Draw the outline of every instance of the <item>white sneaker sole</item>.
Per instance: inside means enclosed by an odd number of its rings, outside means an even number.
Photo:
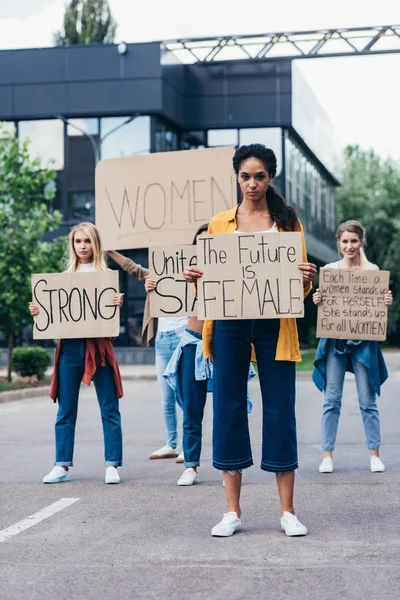
[[[319,468],[319,473],[331,473],[333,472],[333,468]]]
[[[43,478],[42,483],[47,484],[54,484],[66,482],[70,481],[70,476],[66,477],[58,478],[54,480],[46,480],[44,479]]]
[[[241,531],[241,527],[237,528],[236,527],[233,531],[224,533],[220,532],[219,533],[215,532],[212,529],[211,533],[212,537],[230,537],[236,533]]]

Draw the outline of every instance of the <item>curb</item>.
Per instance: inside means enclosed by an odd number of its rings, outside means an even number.
[[[49,388],[46,386],[40,386],[38,387],[25,389],[0,392],[0,404],[15,401],[47,396]],[[156,381],[157,379],[156,374],[132,374],[130,375],[122,376],[122,381]],[[50,396],[49,399],[51,401]]]

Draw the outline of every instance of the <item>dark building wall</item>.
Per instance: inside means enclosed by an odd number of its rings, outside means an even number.
[[[185,128],[190,129],[233,127],[279,126],[286,127],[291,125],[291,62],[254,63],[249,61],[244,63],[210,64],[195,64],[186,66],[186,85]]]
[[[115,45],[78,46],[37,49],[4,51],[0,53],[0,119],[20,119],[49,118],[59,114],[68,117],[78,116],[111,115],[121,115],[136,112],[150,113],[162,110],[162,69],[160,61],[160,47],[158,43],[129,45],[126,55],[119,55]]]

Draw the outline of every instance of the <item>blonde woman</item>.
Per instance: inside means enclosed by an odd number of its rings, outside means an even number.
[[[121,378],[111,339],[107,338],[71,339],[60,340],[56,350],[54,369],[49,396],[59,403],[55,427],[56,452],[54,467],[43,479],[43,483],[62,483],[70,480],[69,467],[73,466],[74,437],[78,406],[78,400],[81,381],[87,384],[94,383],[100,408],[103,427],[106,471],[105,476],[105,484],[116,484],[121,481],[117,468],[122,465],[122,431],[118,400],[123,395]],[[92,223],[81,223],[72,229],[69,236],[69,262],[66,271],[77,272],[107,271],[99,232]],[[123,305],[123,294],[116,294],[113,299],[113,304],[119,307]],[[30,311],[33,318],[39,314],[39,307],[30,302]]]
[[[385,467],[379,455],[381,438],[379,412],[375,396],[380,394],[380,387],[389,375],[378,342],[370,341],[339,340],[322,338],[319,342],[314,363],[313,379],[315,384],[325,395],[322,417],[322,446],[324,454],[318,471],[322,473],[331,473],[333,469],[333,456],[340,414],[345,372],[350,371],[355,374],[359,402],[368,448],[370,452],[370,472],[383,472]],[[364,251],[366,240],[365,228],[358,222],[353,220],[342,223],[338,228],[336,234],[339,254],[344,257],[335,263],[327,264],[325,268],[360,269],[379,270],[378,266],[368,261]],[[313,295],[313,301],[317,306],[323,299],[318,288]],[[387,291],[384,297],[385,304],[389,306],[393,301],[391,292]]]

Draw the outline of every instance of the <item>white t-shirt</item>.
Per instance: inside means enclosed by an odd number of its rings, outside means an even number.
[[[77,269],[77,272],[94,272],[95,270],[93,262],[89,263],[80,263]]]
[[[243,234],[252,233],[271,233],[278,232],[278,230],[275,222],[272,227],[268,230],[261,231],[257,232],[246,232],[237,230],[236,229],[234,233],[239,234],[245,233]]]
[[[335,262],[327,264],[326,264],[324,268],[340,268],[344,269],[347,268],[339,264],[343,261],[340,260]],[[363,268],[366,270],[379,270],[379,267],[376,265],[367,261],[367,265]]]
[[[157,332],[165,332],[183,328],[187,325],[189,317],[159,317],[158,320],[158,325]]]

